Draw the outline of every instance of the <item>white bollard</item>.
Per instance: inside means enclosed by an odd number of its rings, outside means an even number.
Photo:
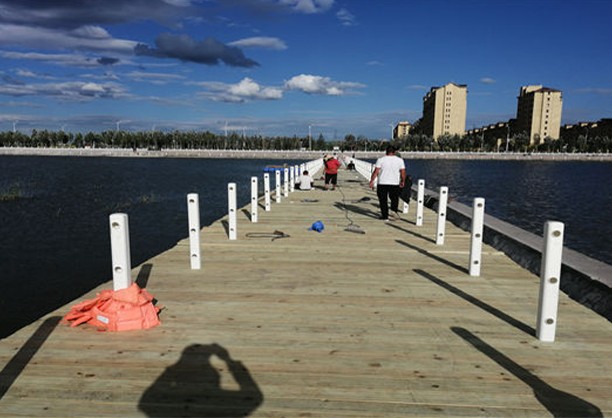
[[[281,203],[281,177],[280,170],[275,170],[275,178],[276,182],[275,187],[275,195],[276,203]]]
[[[270,178],[269,173],[265,173],[264,176],[264,195],[265,211],[270,211],[271,209],[270,185]]]
[[[199,200],[199,195],[195,193],[191,193],[187,195],[188,213],[189,234],[190,250],[190,259],[191,269],[201,269],[200,239],[200,223]]]
[[[424,200],[425,180],[419,178],[418,182],[417,197],[416,221],[416,226],[423,226]]]
[[[482,247],[484,224],[485,198],[475,198],[473,202],[471,233],[469,260],[469,276],[480,276],[481,262]]]
[[[296,167],[292,166],[289,168],[289,172],[290,184],[289,183],[290,192],[294,192],[295,190],[295,168]]]
[[[229,223],[228,230],[229,228],[228,235],[230,240],[236,240],[237,236],[236,226],[237,208],[237,202],[236,198],[237,194],[236,187],[236,183],[228,183],[228,213]]]
[[[445,237],[445,231],[446,217],[448,197],[448,187],[442,186],[439,190],[438,216],[437,224],[436,239],[436,245],[443,245]]]
[[[258,180],[255,176],[251,178],[251,220],[254,224],[258,222]]]
[[[289,172],[288,168],[284,168],[284,183],[283,187],[284,197],[288,197],[289,195]]]
[[[564,223],[553,221],[546,221],[544,228],[544,243],[542,252],[542,256],[540,276],[540,289],[536,331],[536,335],[540,341],[551,342],[555,341],[555,335],[557,320],[560,281],[562,258],[564,227]]]
[[[403,205],[403,213],[406,214],[409,212],[409,204],[406,202],[404,202]]]
[[[131,266],[130,243],[128,215],[123,213],[110,214],[109,220],[110,226],[110,235],[112,259],[113,287],[114,291],[131,287],[132,282],[131,277]]]

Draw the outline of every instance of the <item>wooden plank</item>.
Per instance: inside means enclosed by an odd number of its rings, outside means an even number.
[[[414,226],[414,209],[400,221],[386,224],[378,219],[377,196],[351,173],[340,172],[340,191],[295,192],[259,215],[259,222],[253,225],[241,209],[238,216],[238,240],[229,242],[222,218],[201,231],[202,270],[190,270],[188,240],[142,264],[148,264],[147,288],[164,307],[161,326],[144,332],[106,333],[87,327],[48,326],[50,318],[64,315],[72,304],[63,307],[0,342],[0,394],[0,416],[62,416],[223,415],[341,417],[503,416],[514,417],[562,415],[599,416],[612,415],[612,328],[608,321],[561,294],[557,343],[540,343],[534,336],[539,279],[485,244],[481,278],[467,275],[469,233],[447,224],[445,246],[435,246],[436,214],[426,210],[424,226]],[[248,234],[270,234],[277,229],[291,236],[286,239],[254,238]],[[321,233],[307,230],[315,220],[322,220],[327,228]],[[347,226],[357,224],[366,234],[344,231]],[[83,300],[110,286],[109,282],[77,300]],[[238,363],[226,363],[224,350]],[[132,269],[135,278],[142,266]]]

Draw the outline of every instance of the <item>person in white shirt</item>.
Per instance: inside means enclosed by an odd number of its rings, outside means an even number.
[[[313,180],[311,176],[309,174],[308,170],[304,170],[297,182],[296,182],[299,189],[300,190],[306,191],[307,190],[311,190],[313,185]]]
[[[370,186],[374,190],[374,183],[377,177],[378,181],[376,189],[381,212],[381,219],[386,221],[389,220],[389,207],[388,200],[392,201],[390,208],[395,219],[399,219],[398,209],[400,190],[404,185],[406,177],[405,165],[403,159],[396,155],[397,149],[392,146],[388,146],[386,150],[386,155],[378,159],[375,165],[375,169],[371,175]]]

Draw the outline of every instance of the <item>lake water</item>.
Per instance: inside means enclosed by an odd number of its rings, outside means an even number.
[[[263,166],[282,162],[260,160],[38,157],[0,156],[0,307],[3,313],[0,323],[0,339],[50,311],[67,303],[100,284],[112,278],[108,216],[116,212],[128,213],[129,217],[132,265],[137,265],[187,237],[186,194],[199,193],[202,227],[211,223],[227,213],[227,182],[237,182],[239,208],[250,201],[250,177],[256,175],[261,179]],[[545,220],[558,220],[566,224],[565,244],[590,256],[612,264],[612,163],[590,162],[477,161],[459,160],[407,160],[407,170],[415,179],[424,178],[429,189],[448,186],[450,196],[470,206],[474,197],[485,197],[487,213],[540,235]],[[8,195],[16,195],[17,199],[1,200]],[[295,164],[302,162],[289,160],[284,162]]]

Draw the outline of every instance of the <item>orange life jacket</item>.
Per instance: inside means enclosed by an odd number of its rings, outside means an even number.
[[[139,288],[134,282],[129,288],[117,290],[103,290],[95,298],[81,302],[73,306],[69,312],[64,317],[64,322],[70,322],[72,327],[85,323],[95,326],[100,330],[119,331],[146,329],[156,326],[160,324],[158,316],[160,309],[152,304],[153,296],[144,289]]]

